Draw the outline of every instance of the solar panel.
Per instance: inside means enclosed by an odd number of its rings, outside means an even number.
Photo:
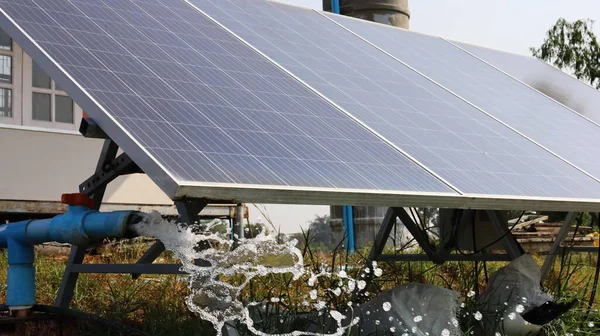
[[[591,86],[560,70],[538,59],[531,57],[488,48],[471,44],[451,41],[455,44],[503,71],[585,116],[597,122],[600,122],[600,92]]]
[[[262,0],[233,1],[229,0],[188,0],[200,10],[217,21],[354,116],[394,145],[402,149],[465,193],[474,194],[550,197],[598,197],[597,182],[445,90],[439,86],[358,38],[315,11]],[[534,167],[527,161],[545,163]],[[344,19],[357,25],[359,20]],[[330,151],[335,152],[337,146],[333,143]],[[395,41],[388,33],[389,41]]]
[[[596,125],[541,94],[464,51],[447,41],[440,38],[411,32],[389,26],[339,16],[327,15],[327,17],[339,23],[400,61],[407,64],[499,120],[596,178],[600,178],[600,148],[596,144],[600,143],[600,128]],[[543,168],[559,169],[568,174],[568,169],[554,162],[545,160]],[[572,186],[574,192],[586,194],[576,183]],[[535,170],[541,165],[536,165]]]
[[[239,191],[231,199],[244,198],[251,194],[248,189],[257,188],[291,190],[305,193],[308,188],[332,192],[318,202],[341,203],[336,197],[353,202],[366,197],[356,192],[383,191],[390,195],[411,194],[459,195],[452,189],[360,125],[184,2],[151,0],[141,1],[69,1],[55,0],[33,1],[1,0],[0,5],[4,15],[0,24],[100,125],[171,197],[181,196],[182,186],[198,186],[188,195],[219,197],[218,190],[200,187],[237,187]],[[262,198],[282,201],[280,195],[273,191]],[[299,198],[297,194],[286,194],[288,204]],[[354,198],[346,196],[350,189]]]

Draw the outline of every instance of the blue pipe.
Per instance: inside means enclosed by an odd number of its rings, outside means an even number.
[[[355,242],[354,229],[353,210],[353,206],[343,206],[343,223],[346,234],[346,249],[349,254],[355,252]]]
[[[20,310],[29,308],[35,304],[35,274],[33,265],[34,259],[34,245],[52,241],[81,246],[85,246],[93,241],[111,237],[123,237],[127,235],[129,225],[139,221],[139,212],[133,211],[119,211],[103,213],[81,205],[69,205],[67,212],[49,219],[30,220],[0,225],[0,247],[8,248],[7,304],[11,310]]]
[[[349,253],[355,252],[354,222],[353,217],[353,210],[352,206],[343,206],[343,214],[342,218],[344,227],[346,234],[346,248]],[[332,13],[340,14],[340,0],[331,0]]]
[[[340,14],[340,0],[331,0],[332,12],[332,13],[339,14]]]

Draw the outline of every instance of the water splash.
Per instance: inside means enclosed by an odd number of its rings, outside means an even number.
[[[146,215],[141,222],[131,226],[138,235],[158,238],[173,255],[182,262],[181,270],[189,274],[189,286],[192,293],[185,299],[189,309],[203,319],[211,322],[220,336],[225,323],[236,320],[246,325],[249,331],[260,336],[280,336],[321,335],[342,336],[345,331],[358,323],[358,319],[352,319],[343,324],[348,317],[334,310],[327,312],[337,326],[335,331],[330,334],[302,331],[279,334],[270,334],[256,329],[254,321],[251,316],[250,307],[260,306],[261,302],[243,303],[239,295],[253,278],[276,274],[290,274],[294,281],[307,274],[301,251],[295,247],[297,240],[280,242],[275,235],[262,232],[250,239],[243,238],[233,239],[230,231],[220,232],[215,229],[223,223],[217,220],[207,224],[191,226],[165,221],[157,211]],[[353,291],[357,283],[359,288],[364,288],[366,283],[350,278],[344,271],[334,276],[346,281],[346,286],[336,288],[332,291],[338,296],[342,292]],[[314,286],[320,277],[330,277],[334,275],[323,270],[318,274],[310,274],[309,285]],[[325,303],[321,301],[311,304],[307,299],[304,306],[312,306],[321,311],[325,309]],[[310,292],[310,301],[318,301],[318,293],[316,289]],[[279,303],[281,299],[273,296],[272,303]]]

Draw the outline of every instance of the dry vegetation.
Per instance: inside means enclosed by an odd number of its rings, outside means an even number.
[[[100,315],[132,326],[150,335],[214,335],[211,325],[199,320],[187,310],[183,299],[189,293],[185,276],[163,275],[145,275],[134,281],[130,275],[81,274],[71,308]],[[563,258],[563,268],[557,266],[546,288],[560,300],[579,298],[581,302],[578,307],[544,330],[546,335],[600,335],[600,317],[595,303],[589,313],[587,307],[596,263],[595,256],[584,254],[574,254]],[[459,291],[464,294],[471,290],[482,290],[486,283],[486,276],[505,264],[496,262],[484,264],[450,262],[439,266],[427,262],[382,264],[383,276],[377,279],[369,289],[372,298],[378,291],[409,282],[429,283]],[[307,309],[301,304],[308,292],[307,278],[293,283],[289,276],[279,275],[255,280],[247,287],[245,296],[248,301],[264,301],[271,305],[270,316],[262,316],[262,327],[272,332],[280,332],[289,327],[288,322],[281,323],[283,317],[300,314]],[[49,255],[39,254],[36,260],[37,296],[39,304],[52,304],[57,291],[67,258],[67,254]],[[342,253],[323,253],[304,248],[306,267],[316,269],[324,266],[335,270],[346,269],[348,274],[356,278],[365,262],[360,252],[348,257]],[[86,263],[133,263],[142,255],[148,245],[118,243],[99,251],[95,256],[86,256]],[[317,284],[322,298],[331,308],[344,306],[350,298],[348,294],[333,295],[325,290],[331,283],[324,281]],[[91,323],[82,323],[81,335],[128,335],[118,329]],[[0,254],[0,283],[6,283],[6,252]],[[157,261],[162,263],[175,262],[167,255]],[[269,299],[275,296],[282,298],[282,302],[274,304]],[[5,287],[0,293],[0,301],[5,299]],[[600,296],[596,293],[596,302]],[[541,265],[542,258],[537,258]]]

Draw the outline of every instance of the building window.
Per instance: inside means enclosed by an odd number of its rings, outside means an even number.
[[[14,78],[16,76],[13,72],[15,65],[13,61],[15,54],[12,40],[4,31],[0,30],[0,117],[3,119],[14,118],[14,111],[13,104],[15,84]]]
[[[32,75],[32,119],[38,121],[56,122],[61,123],[74,124],[74,105],[72,100],[33,60],[31,70]]]
[[[77,123],[81,118],[81,110],[58,84],[34,61],[29,56],[25,54],[24,59],[24,73],[26,77],[24,80],[24,89],[23,93],[24,97],[29,97],[29,101],[24,98],[24,124],[30,126],[74,130],[78,127]]]
[[[74,131],[78,129],[82,114],[81,109],[53,79],[21,49],[4,31],[0,30],[0,124],[16,125],[38,127],[49,129],[58,129]]]

